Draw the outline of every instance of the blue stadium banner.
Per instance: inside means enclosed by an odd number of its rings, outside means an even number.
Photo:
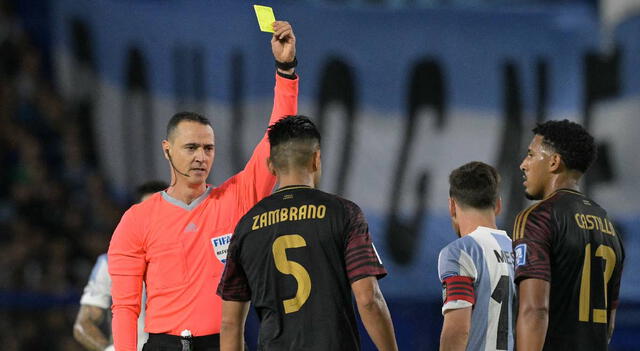
[[[640,163],[637,156],[640,117],[640,17],[630,18],[616,25],[612,44],[601,49],[599,21],[588,7],[563,6],[534,10],[392,10],[323,7],[295,2],[263,1],[274,9],[278,18],[292,22],[298,39],[301,113],[311,116],[323,131],[324,178],[320,188],[351,198],[363,207],[380,254],[390,274],[380,282],[387,297],[439,301],[440,291],[436,271],[438,251],[455,237],[447,213],[448,175],[453,168],[474,159],[494,164],[501,172],[504,209],[499,222],[509,232],[516,213],[528,204],[523,195],[519,165],[531,137],[531,129],[538,120],[567,118],[583,123],[597,138],[600,156],[582,186],[587,193],[608,209],[618,232],[624,236],[627,252],[640,251]],[[269,44],[270,34],[258,31],[251,3],[238,1],[175,1],[60,0],[53,3],[54,56],[62,90],[68,99],[84,99],[91,104],[101,168],[121,191],[145,178],[166,178],[169,169],[160,151],[166,122],[176,110],[196,110],[211,117],[216,132],[217,154],[210,181],[216,185],[241,168],[266,127],[272,100],[274,66]],[[622,279],[622,301],[640,301],[640,279],[629,268]],[[640,266],[638,255],[628,255],[626,267]]]

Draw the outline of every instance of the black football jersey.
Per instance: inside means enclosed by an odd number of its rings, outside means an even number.
[[[549,321],[544,350],[607,350],[608,346],[607,336],[609,311],[617,307],[620,283],[624,258],[623,244],[605,210],[593,201],[577,191],[561,189],[520,213],[515,222],[513,244],[516,257],[516,283],[529,278],[541,279],[550,282]]]
[[[229,247],[225,269],[217,292],[224,300],[251,301],[260,319],[259,350],[359,350],[359,339],[354,311],[350,284],[362,278],[372,276],[380,278],[386,274],[373,245],[363,213],[357,205],[340,197],[304,186],[285,187],[261,201],[244,216],[237,226]]]

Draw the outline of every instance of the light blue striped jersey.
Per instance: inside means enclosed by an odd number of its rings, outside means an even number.
[[[514,259],[511,240],[504,231],[479,226],[475,231],[454,241],[441,250],[438,262],[439,277],[444,286],[445,279],[458,276],[467,277],[473,279],[474,301],[471,318],[471,326],[466,350],[514,350],[515,303],[516,293],[514,281]],[[446,301],[446,289],[443,293],[444,297],[443,314],[448,310],[472,306],[470,302],[457,299]]]

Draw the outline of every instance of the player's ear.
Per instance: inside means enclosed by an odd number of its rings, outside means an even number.
[[[551,172],[556,172],[560,170],[562,161],[561,155],[557,153],[553,153],[550,157],[549,167]]]
[[[502,200],[500,196],[497,197],[496,202],[494,210],[495,215],[497,216],[501,213],[502,207]]]
[[[456,208],[455,201],[453,198],[449,197],[448,200],[449,204],[449,208],[450,216],[453,218],[457,217],[456,216]]]
[[[266,159],[267,167],[269,171],[272,175],[276,176],[276,173],[275,168],[272,161],[271,157],[267,157]]]
[[[321,168],[321,152],[322,151],[318,150],[314,152],[313,157],[312,170],[315,172],[319,171]]]

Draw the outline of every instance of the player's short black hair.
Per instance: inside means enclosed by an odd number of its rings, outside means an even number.
[[[597,157],[597,150],[594,139],[580,124],[565,119],[560,121],[554,120],[540,123],[533,129],[533,133],[543,137],[543,143],[549,146],[560,155],[567,168],[585,173]]]
[[[495,208],[499,193],[500,176],[494,167],[479,161],[474,161],[463,165],[452,171],[449,177],[450,190],[449,191],[450,197],[461,205],[479,209]]]
[[[270,126],[268,130],[268,137],[270,144],[270,149],[271,153],[270,158],[275,168],[286,171],[292,166],[302,166],[308,163],[314,152],[320,149],[321,138],[320,134],[314,123],[308,117],[301,115],[291,115],[283,118],[276,123]]]
[[[197,113],[193,112],[183,111],[184,112],[179,112],[173,115],[169,121],[167,125],[166,132],[166,139],[169,140],[179,123],[183,121],[189,121],[199,123],[205,125],[212,126],[209,120],[205,117]]]
[[[144,195],[151,194],[164,190],[168,188],[168,184],[164,181],[152,180],[141,184],[136,188],[136,192],[137,200],[140,200]]]

